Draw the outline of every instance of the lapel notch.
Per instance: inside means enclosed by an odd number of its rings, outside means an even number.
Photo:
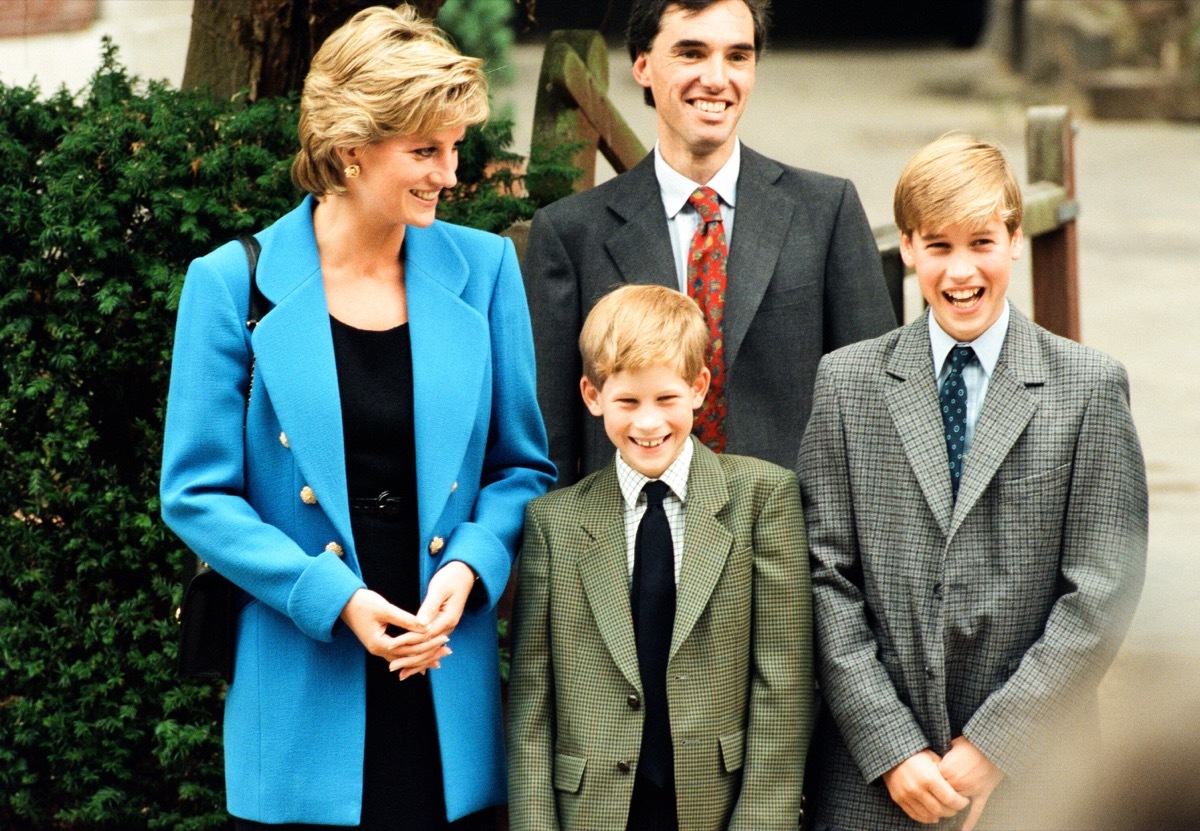
[[[728,279],[737,288],[726,293],[724,332],[726,367],[731,370],[735,364],[738,353],[774,273],[796,206],[774,186],[784,170],[776,163],[750,150],[743,145],[741,167],[737,188],[737,205],[732,236],[729,242]]]
[[[631,284],[658,284],[677,290],[679,286],[671,241],[654,168],[654,156],[651,152],[644,160],[623,176],[614,181],[612,197],[608,204],[608,209],[625,221],[605,242],[605,248],[624,281]]]
[[[720,462],[716,455],[693,437],[694,453],[688,479],[688,492],[684,524],[684,545],[670,652],[672,658],[688,636],[703,613],[725,568],[734,538],[721,518],[729,501],[728,485]]]
[[[417,447],[438,447],[438,454],[418,454],[419,522],[422,540],[431,533],[443,510],[460,471],[477,417],[486,374],[490,369],[490,345],[488,320],[461,297],[470,275],[467,262],[456,243],[438,222],[427,228],[409,227],[405,238],[405,270],[414,384],[414,430]]]
[[[1010,304],[1009,328],[996,367],[990,380],[970,450],[964,459],[963,474],[953,516],[952,533],[957,528],[991,481],[1009,453],[1036,413],[1038,400],[1029,388],[1044,385],[1047,374],[1045,364],[1036,340],[1034,325]]]
[[[932,367],[932,358],[926,316],[921,316],[901,331],[885,366],[890,379],[885,392],[886,404],[907,458],[929,507],[943,534],[949,534],[952,514],[953,499],[947,462],[944,429],[938,406],[937,386]]]
[[[615,663],[632,686],[642,691],[629,596],[630,591],[623,503],[614,464],[610,464],[598,474],[584,500],[581,522],[584,531],[591,541],[581,553],[578,563],[583,588],[603,639]]]

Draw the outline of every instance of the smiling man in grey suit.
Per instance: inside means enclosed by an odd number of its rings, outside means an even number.
[[[814,737],[809,802],[818,829],[910,829],[947,819],[939,828],[1023,828],[1036,801],[1062,796],[1063,777],[1036,773],[1066,740],[1088,744],[1096,727],[1096,689],[1126,631],[1143,582],[1148,508],[1144,462],[1129,409],[1128,380],[1123,366],[1099,352],[1050,334],[1009,306],[1006,296],[1011,266],[1021,251],[1021,191],[999,147],[952,134],[920,151],[902,172],[894,203],[903,259],[914,268],[930,313],[898,331],[835,352],[822,361],[799,462],[809,536],[821,689],[826,703]]]
[[[534,329],[540,398],[560,487],[607,464],[612,454],[601,425],[583,408],[577,392],[581,368],[575,344],[584,318],[599,297],[622,283],[654,282],[696,295],[689,254],[706,229],[721,249],[722,300],[710,324],[714,342],[712,399],[721,398],[710,424],[714,425],[709,447],[792,466],[808,414],[817,362],[825,351],[891,330],[896,323],[882,276],[877,249],[855,189],[849,181],[779,164],[739,144],[735,130],[754,86],[756,64],[764,43],[769,0],[634,0],[627,35],[634,76],[658,114],[658,139],[653,153],[626,174],[542,209],[534,218],[523,266]],[[689,198],[704,185],[719,213],[705,222]]]

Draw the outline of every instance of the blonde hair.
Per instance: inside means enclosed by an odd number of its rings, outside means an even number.
[[[926,146],[911,159],[901,173],[894,195],[894,219],[901,233],[910,237],[914,232],[937,233],[954,224],[965,224],[971,227],[982,226],[997,215],[1012,235],[1022,222],[1023,206],[1020,185],[1000,145],[960,133],[948,133]]]
[[[328,37],[314,56],[301,97],[298,131],[301,147],[292,164],[292,179],[298,187],[318,197],[328,193],[345,193],[342,166],[336,151],[341,148],[370,145],[398,135],[424,135],[483,122],[488,116],[487,82],[480,60],[461,55],[441,31],[406,4],[395,9],[379,6],[363,9]]]
[[[692,384],[704,367],[709,344],[708,328],[702,313],[694,301],[680,292],[658,285],[626,285],[607,294],[598,301],[586,318],[578,340],[585,376],[599,390],[609,378],[619,372],[666,364],[688,383]]]

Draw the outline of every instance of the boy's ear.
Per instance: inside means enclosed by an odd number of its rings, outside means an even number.
[[[914,252],[912,239],[910,235],[901,233],[900,238],[900,252],[902,260],[907,267],[913,267],[914,263]]]
[[[1022,228],[1019,225],[1012,235],[1011,255],[1013,261],[1017,260],[1022,255],[1023,248],[1024,237]]]
[[[690,387],[693,393],[692,408],[694,410],[700,407],[704,401],[711,382],[711,373],[708,367],[702,367],[700,371]]]
[[[585,404],[592,415],[599,416],[603,416],[603,409],[600,403],[600,389],[595,386],[586,375],[581,377],[580,386],[581,394]]]

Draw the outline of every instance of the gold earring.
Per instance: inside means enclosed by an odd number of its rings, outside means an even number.
[[[354,179],[359,177],[361,170],[360,166],[357,164],[350,164],[344,168],[344,173],[347,178]]]

